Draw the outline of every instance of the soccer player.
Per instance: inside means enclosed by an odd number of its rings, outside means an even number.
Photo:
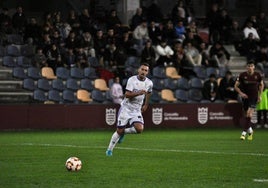
[[[149,72],[149,65],[145,63],[142,63],[138,70],[138,75],[135,75],[129,78],[127,82],[125,96],[123,100],[118,114],[117,123],[117,130],[113,134],[106,152],[106,156],[112,156],[113,150],[117,143],[121,143],[123,139],[125,134],[132,134],[141,133],[144,128],[144,122],[142,114],[148,107],[149,101],[153,87],[153,83],[150,79],[146,77]],[[131,127],[127,127],[128,124]]]
[[[257,103],[261,100],[260,96],[263,89],[264,85],[261,75],[257,72],[255,70],[255,66],[253,61],[248,61],[247,66],[247,71],[241,73],[237,79],[234,87],[235,89],[241,97],[242,98],[243,108],[245,112],[245,116],[244,129],[240,137],[241,140],[245,140],[248,132],[248,136],[247,139],[252,141],[253,137],[253,130],[251,126],[251,120],[254,109],[255,108]]]

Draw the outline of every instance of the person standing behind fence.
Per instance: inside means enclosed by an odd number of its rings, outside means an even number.
[[[246,137],[248,133],[248,135],[247,139],[252,141],[253,137],[253,131],[251,123],[251,119],[255,108],[257,103],[260,102],[261,98],[261,93],[263,90],[264,83],[260,73],[256,72],[254,62],[248,60],[247,65],[247,71],[241,73],[237,79],[234,87],[235,89],[242,99],[243,107],[245,114],[244,120],[245,119],[242,133],[240,137],[241,140],[245,140]]]
[[[261,128],[263,126],[264,128],[268,128],[267,116],[268,108],[268,88],[265,88],[261,94],[261,99],[262,99],[259,104],[258,102],[256,109],[257,111],[257,124],[256,128]]]

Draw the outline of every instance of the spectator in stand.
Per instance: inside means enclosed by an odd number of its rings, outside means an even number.
[[[116,76],[114,79],[114,81],[110,89],[110,93],[113,100],[113,103],[117,104],[121,104],[121,101],[122,103],[124,97],[123,88],[121,84],[120,85],[120,80],[119,76]]]
[[[237,100],[237,93],[234,89],[235,80],[234,79],[231,71],[226,71],[225,76],[220,80],[219,89],[219,94],[221,99],[225,101],[232,100]]]
[[[196,38],[200,38],[201,41],[201,39],[199,35],[197,26],[195,21],[193,19],[186,27],[186,32],[189,33],[189,32],[193,33],[194,37]]]
[[[46,67],[48,66],[47,62],[47,58],[43,52],[43,49],[41,48],[37,48],[37,50],[33,58],[33,66],[39,68]]]
[[[147,40],[150,39],[149,36],[147,25],[147,21],[145,20],[143,20],[141,24],[136,27],[133,32],[133,39],[137,42],[135,42],[138,46],[138,48],[142,48]]]
[[[72,29],[72,31],[73,31],[77,34],[79,34],[81,27],[79,26],[81,26],[79,18],[74,10],[70,10],[69,13],[67,20],[67,23],[69,23]]]
[[[93,24],[94,26],[93,22],[94,24],[92,17],[90,16],[89,11],[87,8],[84,8],[82,11],[82,12],[79,17],[80,25],[80,27],[83,32],[87,32],[94,33]]]
[[[146,19],[145,15],[143,13],[143,9],[140,7],[136,9],[136,12],[131,19],[131,22],[130,27],[131,25],[131,30],[134,30],[137,26],[141,24],[144,19]]]
[[[47,52],[50,48],[52,43],[52,41],[49,34],[43,34],[42,39],[41,39],[39,44],[37,45],[43,49],[44,54],[47,54]]]
[[[171,15],[172,17],[173,23],[178,23],[180,21],[184,21],[182,22],[187,23],[186,14],[185,6],[184,5],[183,0],[178,0],[176,4],[173,6]]]
[[[127,31],[125,32],[124,32],[117,42],[117,44],[120,49],[124,49],[125,53],[128,55],[136,55],[136,51],[137,50],[133,49],[133,45],[134,43],[132,38],[130,34],[131,33]]]
[[[162,31],[162,35],[161,38],[166,38],[167,40],[167,44],[171,46],[172,46],[174,41],[176,37],[174,25],[172,21],[170,20],[168,20],[164,27]]]
[[[260,13],[257,17],[257,22],[259,26],[258,31],[258,33],[261,39],[261,43],[263,41],[263,37],[264,39],[266,35],[267,38],[268,34],[267,36],[267,31],[264,30],[267,29],[268,25],[268,19],[264,12],[260,12]],[[261,44],[268,44],[264,42],[264,43]]]
[[[150,65],[150,67],[154,67],[155,63],[155,58],[156,56],[154,48],[153,49],[151,40],[147,40],[145,46],[142,51],[141,56],[141,61],[142,63],[146,63]]]
[[[113,28],[116,34],[120,33],[120,28],[122,23],[118,16],[117,15],[117,11],[114,9],[112,9],[107,17],[105,21],[106,25],[106,28]]]
[[[52,43],[48,51],[47,52],[47,60],[48,66],[52,68],[54,71],[55,72],[56,72],[56,68],[58,67],[62,67],[64,66],[63,63],[61,56],[60,51],[57,46],[56,44]]]
[[[161,23],[163,20],[163,15],[161,9],[158,4],[157,1],[158,0],[153,0],[152,4],[148,7],[147,11],[147,15],[146,16],[149,23],[152,21],[155,21],[157,23]]]
[[[256,53],[258,49],[258,44],[257,40],[254,39],[253,34],[254,33],[249,33],[248,37],[247,38],[243,40],[242,45],[242,55],[246,56],[247,58],[247,60],[254,60],[255,62],[256,58]]]
[[[77,65],[76,60],[77,59],[75,53],[74,54],[74,49],[71,48],[70,47],[63,57],[65,64],[67,67],[68,68],[75,67],[79,67],[79,65]]]
[[[60,34],[58,30],[55,29],[53,32],[53,36],[52,34],[51,39],[52,43],[56,44],[59,49],[61,53],[65,51],[64,46],[65,44],[63,39]]]
[[[162,34],[158,26],[155,25],[157,24],[153,21],[151,21],[149,26],[148,29],[149,38],[151,39],[152,43],[154,46],[158,44],[161,39],[161,36]]]
[[[65,40],[65,48],[69,49],[71,48],[75,50],[79,45],[80,42],[75,32],[73,31],[71,31],[69,35]]]
[[[254,40],[259,41],[260,39],[259,35],[257,31],[253,26],[253,23],[250,21],[249,20],[246,24],[246,26],[243,30],[244,36],[244,38],[248,38],[249,34],[252,33],[252,36]]]
[[[72,29],[69,23],[68,22],[64,22],[63,24],[59,29],[59,33],[60,35],[63,39],[64,40],[68,37]]]
[[[256,68],[259,69],[263,74],[264,72],[265,67],[268,67],[268,50],[267,46],[262,45],[261,47],[260,45],[260,49],[257,50],[256,55]]]
[[[77,66],[78,67],[84,69],[86,67],[88,67],[88,57],[86,53],[85,52],[84,48],[81,46],[77,48],[75,55],[75,63]]]
[[[25,41],[29,38],[32,38],[34,44],[38,44],[40,39],[41,39],[42,32],[42,28],[41,27],[37,22],[36,17],[35,19],[34,17],[30,19],[30,21],[25,27],[24,37],[24,41]]]
[[[192,67],[197,66],[201,66],[202,59],[202,55],[199,53],[198,49],[194,46],[193,45],[191,42],[188,42],[184,47],[186,55],[186,58],[188,62],[189,62]]]
[[[225,48],[220,41],[216,41],[218,42],[214,43],[210,49],[209,54],[210,54],[210,58],[211,58],[216,61],[218,67],[223,66],[227,66],[228,63],[230,59],[230,55],[228,51]]]
[[[52,13],[50,12],[46,12],[44,15],[44,26],[47,26],[48,27],[50,31],[54,29],[53,26],[53,20]]]
[[[16,33],[20,34],[24,34],[24,30],[27,23],[27,19],[22,7],[20,6],[19,5],[16,9],[16,12],[13,14],[12,19],[12,25],[15,30]]]
[[[185,40],[186,29],[183,23],[183,21],[179,21],[175,27],[175,33],[177,42],[178,41],[183,42],[184,38]]]
[[[107,33],[106,37],[105,35],[106,43],[106,49],[108,47],[110,43],[116,43],[117,41],[117,40],[114,29],[112,28],[108,28]]]
[[[232,19],[229,15],[226,9],[222,9],[224,10],[221,10],[221,14],[219,18],[219,20],[220,24],[219,22],[220,27],[219,29],[220,39],[224,44],[228,44],[228,43],[230,36],[230,29],[232,25]]]
[[[167,41],[166,39],[162,39],[158,45],[157,45],[155,49],[156,55],[156,65],[159,66],[165,66],[165,67],[169,65],[170,66],[174,65],[173,64],[173,58],[172,60],[174,53],[174,52],[170,46],[168,44],[167,46]]]
[[[206,17],[207,24],[209,29],[209,40],[210,44],[213,44],[214,42],[219,40],[220,22],[220,15],[219,8],[217,3],[213,3],[215,4],[212,4],[211,8],[207,14]]]
[[[2,32],[4,34],[9,34],[13,33],[12,20],[12,19],[9,15],[9,10],[6,8],[2,8],[2,12],[0,14],[0,33]]]
[[[216,76],[215,74],[211,74],[209,77],[209,79],[204,82],[202,90],[203,98],[207,100],[211,100],[209,101],[214,102],[218,97],[218,85],[216,80]]]
[[[202,42],[199,46],[199,52],[202,57],[201,65],[205,67],[217,67],[217,65],[216,61],[211,58],[210,58],[207,44],[204,42]]]
[[[104,37],[103,31],[99,29],[96,33],[96,36],[94,38],[94,48],[96,53],[96,57],[98,58],[100,63],[103,64],[103,58],[106,46],[106,39]]]
[[[242,46],[242,42],[244,38],[244,35],[242,30],[239,25],[238,21],[234,20],[232,23],[232,25],[229,32],[230,35],[228,43],[231,44],[233,44],[237,52],[238,51],[241,55]]]
[[[118,50],[116,45],[113,41],[112,44],[111,42],[105,50],[104,55],[103,59],[104,57],[104,68],[112,72],[117,70],[117,62]]]
[[[183,42],[183,46],[185,46],[189,43],[191,43],[194,47],[198,48],[201,43],[203,42],[201,38],[197,35],[196,36],[193,32],[189,31],[188,33],[187,31],[186,37]]]
[[[91,57],[95,57],[96,55],[94,47],[94,40],[91,34],[92,33],[86,32],[85,31],[82,35],[81,42],[82,43],[80,43],[83,48],[85,53],[86,53],[86,55]]]

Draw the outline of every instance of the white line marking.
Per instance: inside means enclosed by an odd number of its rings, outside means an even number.
[[[268,182],[268,179],[253,179],[254,182],[259,182],[263,183],[264,182]]]
[[[253,156],[257,156],[268,157],[268,154],[262,153],[247,153],[229,152],[220,152],[214,151],[196,150],[185,150],[167,149],[156,149],[139,148],[121,147],[116,147],[116,149],[127,150],[145,151],[164,152],[183,153],[198,153],[205,154],[230,155],[234,155]],[[105,149],[108,147],[100,146],[91,147],[87,146],[71,145],[54,144],[50,144],[42,143],[44,144],[28,143],[21,143],[19,144],[4,144],[7,145],[13,145],[30,146],[34,146],[53,147],[60,147],[79,148],[98,149]]]

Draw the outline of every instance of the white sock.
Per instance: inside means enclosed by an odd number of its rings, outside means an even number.
[[[112,151],[116,145],[120,137],[120,135],[116,132],[118,131],[115,131],[112,136],[108,147],[109,148],[107,149]]]
[[[242,133],[243,137],[244,136],[247,134],[244,130]]]
[[[125,129],[124,133],[127,134],[133,134],[137,133],[137,132],[134,126],[133,127],[127,128]]]
[[[249,127],[247,131],[250,135],[251,133],[252,135],[253,131],[252,127]]]

